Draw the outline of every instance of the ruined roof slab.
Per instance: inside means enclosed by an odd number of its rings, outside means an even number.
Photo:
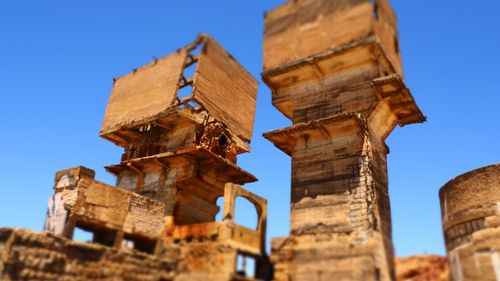
[[[178,83],[182,74],[183,69],[187,54],[187,49],[182,49],[166,57],[161,58],[115,80],[102,125],[100,134],[105,134],[126,127],[132,127],[135,125],[143,125],[161,113],[165,112],[175,101],[178,89]]]
[[[173,107],[192,107],[191,102],[202,109],[207,111],[209,115],[222,122],[243,141],[250,142],[253,130],[258,82],[226,51],[213,39],[206,35],[200,35],[195,42],[163,58],[158,59],[115,80],[111,95],[100,132],[101,136],[112,141],[117,142],[113,135],[115,132],[119,135],[125,130],[135,130],[143,126],[149,125],[158,121]],[[193,64],[197,64],[193,77],[184,77],[184,71]],[[191,94],[186,97],[179,97],[179,90],[184,87],[192,87]],[[201,52],[197,54],[192,53],[197,47],[201,47]]]

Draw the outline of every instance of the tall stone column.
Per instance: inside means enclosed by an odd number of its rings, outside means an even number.
[[[394,280],[392,235],[387,173],[387,155],[389,151],[384,141],[396,126],[423,122],[425,119],[403,81],[395,16],[387,1],[352,0],[326,1],[290,1],[267,14],[264,47],[264,80],[272,90],[273,105],[294,122],[291,127],[266,133],[265,137],[286,153],[292,157],[292,174],[290,228],[290,237],[272,240],[272,260],[275,266],[275,280]]]

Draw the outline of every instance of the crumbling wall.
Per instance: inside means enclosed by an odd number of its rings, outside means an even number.
[[[176,275],[176,281],[204,281],[208,279],[213,280],[231,280],[236,274],[236,260],[237,252],[233,249],[215,242],[195,242],[178,244],[181,250],[179,266]]]
[[[80,166],[57,172],[55,179],[54,194],[49,201],[49,206],[45,226],[45,230],[71,239],[76,227],[93,232],[93,241],[104,245],[121,248],[123,239],[134,241],[134,247],[152,254],[157,248],[157,242],[164,232],[165,204],[129,191],[104,184],[94,179],[95,171]]]
[[[175,247],[165,247],[161,255],[155,256],[132,250],[126,251],[120,251],[116,249],[95,244],[71,241],[62,237],[46,233],[41,234],[19,229],[0,229],[0,247],[1,251],[0,266],[0,280],[5,281],[30,280],[51,280],[81,281],[88,280],[116,280],[139,281],[167,281],[174,280],[175,273],[180,253]]]
[[[249,281],[257,279],[237,272],[236,262],[237,250],[232,247],[217,242],[207,241],[194,241],[187,243],[163,245],[162,249],[155,255],[150,255],[131,249],[121,250],[92,243],[73,241],[66,238],[48,233],[37,233],[27,230],[2,228],[0,232],[0,281],[7,281],[31,280],[36,281],[52,281],[56,280],[67,281],[114,281],[118,280],[131,281]]]

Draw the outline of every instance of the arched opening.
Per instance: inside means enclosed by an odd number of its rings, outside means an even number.
[[[258,226],[258,214],[256,209],[254,205],[247,199],[237,195],[235,202],[234,219],[234,223],[248,228],[253,230],[257,230]]]
[[[218,206],[219,210],[215,217],[215,222],[222,222],[223,220],[223,216],[222,218],[224,206],[224,197],[222,196],[216,200],[216,205]]]

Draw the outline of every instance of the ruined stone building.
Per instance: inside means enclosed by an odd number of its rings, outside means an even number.
[[[267,13],[265,20],[263,79],[272,90],[272,104],[293,122],[292,126],[263,134],[267,139],[292,158],[290,237],[272,239],[271,261],[274,266],[275,280],[362,280],[366,281],[395,280],[391,222],[386,161],[389,150],[384,141],[395,127],[422,122],[425,120],[403,80],[396,17],[387,0],[293,0]]]
[[[424,122],[425,118],[404,82],[396,18],[388,0],[290,0],[265,15],[263,80],[272,89],[272,104],[293,123],[290,127],[268,132],[263,136],[292,158],[290,232],[288,237],[272,239],[270,258],[266,253],[267,201],[243,188],[244,184],[256,181],[254,176],[237,165],[238,155],[250,151],[256,107],[257,81],[211,37],[202,34],[190,45],[115,79],[99,136],[123,148],[123,155],[117,164],[104,167],[116,177],[116,187],[97,181],[93,170],[79,166],[57,172],[43,233],[11,228],[0,229],[0,281],[28,280],[177,281],[273,280],[278,281],[395,281],[390,202],[388,188],[386,139],[395,127]],[[455,281],[500,280],[500,165],[493,165],[459,176],[445,185],[440,192],[443,224],[451,271]],[[254,230],[235,223],[236,198],[244,198],[254,206],[258,217]],[[446,262],[438,257],[402,260],[424,264],[423,277],[447,278],[431,266],[438,264],[444,273]],[[407,281],[420,270],[407,262],[400,278]],[[74,241],[77,229],[92,233],[92,243]],[[223,209],[216,204],[223,197]]]
[[[94,170],[83,167],[77,167],[57,172],[45,226],[46,233],[38,234],[22,230],[4,229],[0,230],[0,280],[149,280],[154,281],[177,280],[251,280],[269,275],[265,250],[267,203],[264,199],[244,189],[239,185],[256,181],[256,177],[236,166],[237,155],[251,150],[249,144],[252,136],[256,101],[257,81],[248,73],[212,38],[202,34],[194,43],[166,57],[158,59],[115,80],[100,132],[100,136],[122,147],[124,151],[119,164],[109,166],[105,169],[116,176],[116,187],[94,180]],[[259,223],[254,230],[234,223],[235,202],[237,197],[245,198],[255,206]],[[71,241],[75,228],[93,232],[92,244]],[[238,258],[244,262],[247,258],[255,260],[256,268],[255,276],[244,276],[245,265],[237,267]],[[216,200],[224,197],[224,209],[220,211]],[[216,213],[223,211],[221,223],[216,221]]]
[[[477,280],[486,281],[500,281],[500,163],[474,170],[456,177],[444,185],[440,191],[442,221],[452,280],[457,281],[473,281]]]

